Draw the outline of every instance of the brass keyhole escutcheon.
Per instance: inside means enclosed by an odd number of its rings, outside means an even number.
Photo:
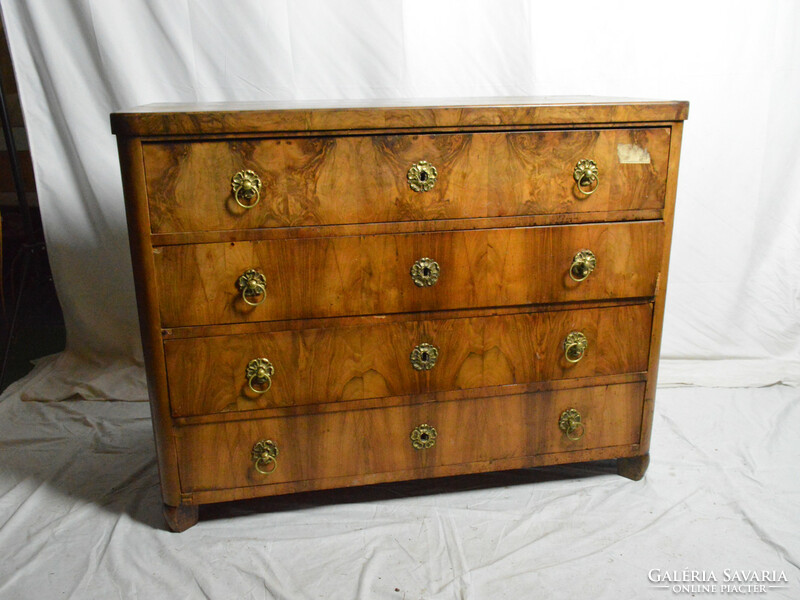
[[[431,164],[424,160],[412,165],[407,174],[407,180],[411,189],[416,192],[425,192],[430,191],[434,187],[438,174],[437,169]]]
[[[246,371],[246,376],[250,390],[257,394],[262,394],[268,392],[272,385],[272,377],[275,373],[275,369],[271,362],[266,358],[258,358],[250,361],[247,366]]]
[[[431,344],[427,343],[421,343],[412,350],[410,357],[410,361],[414,369],[420,371],[428,370],[432,369],[435,365],[439,355],[439,349]]]
[[[567,335],[564,341],[564,350],[566,360],[571,363],[577,363],[582,359],[588,347],[588,341],[585,335],[582,332],[574,331]]]
[[[438,280],[440,273],[440,267],[437,262],[429,258],[425,257],[418,260],[412,265],[410,272],[411,277],[415,285],[419,287],[429,287],[435,285]]]
[[[255,269],[248,270],[239,277],[236,284],[237,288],[241,293],[242,298],[245,303],[251,306],[257,306],[263,303],[266,298],[266,279],[264,275]]]
[[[577,441],[581,439],[586,431],[580,414],[578,410],[574,408],[570,408],[562,412],[559,421],[559,429],[572,441]]]
[[[580,250],[574,257],[569,272],[570,278],[577,282],[585,281],[596,267],[596,258],[591,250]]]
[[[587,159],[582,159],[576,165],[573,172],[573,177],[577,185],[578,191],[583,195],[588,196],[595,192],[599,185],[599,174],[597,165],[593,160]]]
[[[231,185],[235,201],[243,208],[250,209],[256,206],[260,200],[260,194],[262,183],[258,175],[253,170],[243,170],[236,173],[231,179]]]
[[[257,471],[264,475],[270,474],[276,470],[277,466],[277,459],[279,452],[277,445],[271,440],[264,439],[257,442],[252,449],[251,457],[254,462],[254,466]]]
[[[436,429],[434,427],[427,424],[421,424],[413,429],[410,436],[412,447],[416,450],[422,450],[431,448],[435,445],[438,434]]]

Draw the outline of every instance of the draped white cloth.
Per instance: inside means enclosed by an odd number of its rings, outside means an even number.
[[[68,330],[68,354],[44,362],[24,393],[28,398],[57,399],[76,393],[89,398],[144,398],[141,358],[117,153],[108,118],[111,111],[151,102],[240,100],[531,95],[600,95],[691,100],[690,118],[685,130],[663,346],[662,383],[757,384],[800,379],[800,95],[800,4],[788,1],[677,1],[666,4],[635,1],[545,3],[522,1],[432,0],[231,0],[0,0],[25,114],[51,263]]]
[[[251,600],[479,600],[544,598],[572,600],[764,598],[800,598],[800,521],[796,518],[800,486],[796,473],[800,441],[792,424],[800,418],[799,389],[783,386],[760,389],[662,389],[654,422],[651,466],[642,481],[632,482],[615,476],[613,464],[605,462],[423,482],[411,482],[202,507],[200,523],[180,535],[163,530],[156,461],[147,406],[142,403],[96,402],[34,403],[8,397],[0,403],[0,440],[5,441],[0,464],[0,600],[246,599]],[[648,576],[687,570],[711,572],[722,586],[726,571],[773,572],[788,579],[759,594],[677,592],[658,587]]]
[[[783,386],[755,390],[661,389],[654,421],[651,469],[641,483],[613,477],[608,463],[498,474],[451,483],[408,483],[203,508],[199,525],[178,536],[162,531],[156,463],[147,406],[133,403],[23,403],[21,398],[145,398],[118,161],[108,113],[149,102],[520,95],[600,95],[691,100],[681,167],[661,370],[661,383],[748,386],[800,381],[800,5],[789,0],[650,3],[630,0],[553,2],[449,0],[0,0],[23,103],[52,268],[68,328],[68,352],[42,361],[28,379],[13,385],[0,400],[0,598],[347,598],[641,598],[690,597],[656,587],[648,573],[676,571],[769,571],[789,577],[766,597],[797,598],[800,560],[797,461],[798,390]]]

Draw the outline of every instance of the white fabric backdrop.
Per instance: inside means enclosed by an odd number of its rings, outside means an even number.
[[[774,386],[764,389],[663,389],[653,425],[652,462],[643,481],[633,482],[617,477],[610,461],[504,472],[452,479],[404,482],[361,488],[310,493],[201,507],[199,524],[179,535],[164,532],[156,460],[148,409],[143,403],[70,402],[45,404],[20,401],[15,394],[0,401],[0,600],[217,600],[529,600],[733,600],[800,599],[800,522],[797,518],[800,480],[796,475],[800,441],[792,424],[800,418],[800,389]],[[722,585],[724,569],[785,572],[787,581],[761,594],[673,593],[648,582],[649,569],[713,571]]]
[[[68,329],[68,353],[39,366],[22,396],[57,399],[77,392],[86,397],[143,398],[144,386],[116,146],[107,121],[111,111],[151,102],[240,100],[589,94],[691,100],[690,117],[685,130],[663,350],[661,382],[742,385],[800,381],[800,53],[800,6],[790,1],[644,3],[637,1],[546,3],[507,1],[362,0],[346,2],[288,0],[0,0],[26,117],[51,262]]]

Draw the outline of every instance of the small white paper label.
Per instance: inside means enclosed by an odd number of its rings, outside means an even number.
[[[651,160],[649,153],[646,149],[634,144],[618,144],[617,149],[618,158],[620,164],[650,164]]]

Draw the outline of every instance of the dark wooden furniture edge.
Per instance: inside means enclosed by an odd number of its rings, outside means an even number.
[[[649,453],[657,380],[663,325],[666,292],[677,189],[678,172],[683,126],[682,122],[672,124],[672,133],[670,139],[670,150],[667,186],[665,197],[664,219],[665,227],[664,233],[662,262],[659,277],[657,283],[651,334],[650,355],[648,363],[648,377],[646,385],[640,443],[640,454],[644,455]],[[649,464],[649,457],[644,468]]]
[[[495,307],[491,306],[465,309],[443,309],[432,311],[313,318],[264,321],[256,321],[248,323],[235,323],[162,328],[161,333],[164,340],[231,335],[267,333],[279,331],[335,327],[353,327],[384,323],[499,316],[504,315],[546,312],[558,312],[568,310],[617,307],[653,303],[653,297],[626,297],[628,298],[585,301],[580,300],[564,302]]]
[[[400,101],[390,100],[306,102],[298,101],[263,103],[160,104],[143,106],[111,114],[112,133],[121,136],[220,134],[354,130],[401,130],[417,128],[517,126],[659,122],[682,121],[688,117],[688,101],[654,101],[591,97],[553,98],[543,97],[510,98]]]
[[[172,506],[167,504],[163,504],[163,515],[170,530],[177,533],[180,533],[192,527],[198,522],[199,516],[199,505],[195,504],[187,504],[183,503],[176,506]]]
[[[617,459],[617,473],[621,476],[630,479],[634,481],[638,481],[642,479],[649,465],[650,457],[648,453],[627,457],[621,457]]]
[[[141,142],[137,139],[118,138],[118,145],[122,171],[130,247],[133,260],[134,279],[151,411],[163,501],[167,505],[180,506],[180,487],[172,421],[167,402],[158,402],[158,398],[168,398],[168,388],[164,366],[165,362],[155,279],[152,245],[150,241],[150,230],[149,215],[144,183],[145,179]]]
[[[255,419],[278,418],[330,413],[380,409],[409,405],[419,405],[449,401],[488,398],[495,398],[520,394],[531,394],[554,391],[642,382],[647,381],[647,373],[643,371],[600,376],[566,379],[557,379],[519,384],[443,391],[419,394],[387,396],[360,400],[336,401],[317,404],[307,404],[291,406],[259,407],[251,410],[220,412],[190,416],[173,415],[174,424],[179,427],[216,423],[225,423]]]
[[[166,233],[152,233],[152,245],[156,246],[269,240],[276,239],[305,239],[331,237],[453,231],[463,230],[598,224],[661,220],[664,212],[659,209],[638,209],[623,211],[609,211],[582,213],[564,213],[552,215],[536,215],[442,219],[435,221],[402,221],[375,223],[359,223],[328,225],[280,227],[269,227],[239,230],[193,231]]]

